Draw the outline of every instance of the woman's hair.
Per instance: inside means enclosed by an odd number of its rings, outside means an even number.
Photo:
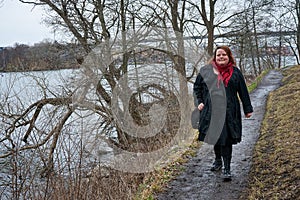
[[[214,52],[213,57],[210,61],[216,61],[215,58],[216,58],[216,54],[218,49],[223,49],[225,51],[229,58],[229,62],[233,63],[233,65],[236,65],[235,60],[231,51],[229,47],[224,45],[222,46],[217,46],[217,47]]]

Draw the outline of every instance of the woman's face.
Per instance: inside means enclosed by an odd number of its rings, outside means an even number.
[[[217,65],[222,66],[226,66],[229,62],[229,58],[226,52],[222,49],[217,49],[216,53],[216,57],[215,60]]]

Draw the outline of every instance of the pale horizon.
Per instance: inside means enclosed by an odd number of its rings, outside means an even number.
[[[16,0],[5,0],[0,6],[0,41],[0,47],[13,47],[16,43],[20,44],[31,45],[41,42],[45,40],[53,40],[54,36],[50,28],[43,24],[42,21],[44,14],[42,9],[38,7],[34,7],[31,5],[21,3]]]

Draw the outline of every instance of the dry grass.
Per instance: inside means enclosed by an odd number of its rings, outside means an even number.
[[[254,151],[253,160],[253,165],[250,172],[249,181],[249,187],[247,193],[247,199],[300,199],[300,193],[299,189],[300,181],[300,130],[299,126],[300,116],[300,66],[296,66],[283,72],[284,76],[283,82],[283,86],[270,94],[267,103],[267,109],[261,129],[261,134]]]
[[[262,79],[269,71],[270,70],[266,70],[264,71],[257,77],[256,77],[254,81],[250,81],[249,83],[247,82],[248,91],[251,92],[255,89],[257,88],[257,87],[260,83]]]
[[[135,200],[152,200],[154,199],[153,194],[159,192],[161,192],[165,186],[183,170],[183,164],[187,162],[190,158],[191,157],[196,156],[197,150],[199,149],[200,143],[196,138],[196,134],[195,136],[195,140],[183,154],[178,155],[172,160],[175,160],[163,168],[159,170],[153,172],[146,175],[142,184],[140,184],[138,193],[134,199]]]

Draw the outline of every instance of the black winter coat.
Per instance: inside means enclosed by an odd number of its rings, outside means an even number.
[[[196,97],[198,105],[203,102],[204,107],[200,114],[200,118],[198,127],[199,133],[199,140],[204,142],[207,135],[209,129],[210,131],[214,123],[211,124],[212,112],[214,112],[213,116],[217,116],[219,116],[216,120],[222,120],[217,123],[224,123],[222,130],[220,130],[221,134],[218,135],[218,144],[225,145],[229,143],[235,144],[241,141],[242,135],[242,124],[240,104],[239,98],[241,100],[243,108],[245,114],[254,112],[251,103],[245,80],[240,70],[236,67],[234,67],[233,73],[228,83],[228,87],[224,87],[222,80],[218,84],[218,75],[214,73],[212,65],[206,65],[200,69],[200,73],[198,75],[194,84],[194,94]],[[217,105],[215,109],[212,109],[212,105]],[[214,117],[215,121],[217,117]]]

